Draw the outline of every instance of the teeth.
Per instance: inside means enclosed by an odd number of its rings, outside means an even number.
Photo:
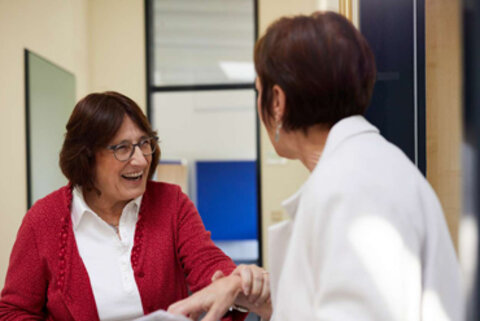
[[[129,178],[131,178],[138,177],[142,175],[143,175],[143,171],[138,171],[140,172],[128,173],[122,175]]]

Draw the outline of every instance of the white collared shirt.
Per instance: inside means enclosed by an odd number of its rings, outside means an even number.
[[[73,191],[72,209],[71,211],[74,234],[79,252],[88,273],[100,320],[104,321],[121,320],[129,320],[143,315],[143,308],[130,260],[134,237],[142,196],[130,201],[124,208],[119,223],[119,236],[113,227],[100,218],[96,213],[91,210],[84,200],[82,191],[80,187],[75,187]]]

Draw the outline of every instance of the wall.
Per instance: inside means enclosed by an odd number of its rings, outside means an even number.
[[[89,42],[89,73],[90,87],[92,91],[103,91],[112,90],[121,92],[136,101],[142,109],[146,111],[145,39],[144,0],[88,0]]]
[[[426,68],[426,103],[427,177],[439,197],[442,204],[453,241],[457,246],[459,218],[461,211],[461,166],[460,153],[462,134],[462,124],[461,120],[462,106],[462,53],[461,32],[462,28],[461,9],[461,1],[441,0],[426,0],[425,4]]]
[[[0,71],[0,136],[3,137],[2,144],[2,157],[0,157],[0,167],[3,173],[0,182],[0,286],[3,286],[4,278],[12,245],[18,228],[26,209],[26,176],[24,74],[24,49],[26,48],[38,54],[76,75],[77,97],[85,94],[88,90],[88,63],[87,54],[88,50],[87,33],[87,0],[75,0],[69,1],[55,0],[32,1],[28,0],[2,1],[0,3]],[[50,14],[55,11],[55,15]]]

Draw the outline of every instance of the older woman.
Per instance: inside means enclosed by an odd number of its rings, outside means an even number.
[[[363,117],[372,93],[376,72],[372,53],[366,41],[350,22],[338,14],[327,12],[281,19],[272,24],[256,44],[255,53],[259,113],[275,149],[280,156],[301,161],[311,174],[301,189],[283,204],[291,220],[272,227],[269,232],[273,317],[267,306],[261,315],[266,319],[279,320],[376,320],[380,321],[421,320],[427,321],[462,320],[462,305],[459,268],[439,201],[425,178],[401,151],[382,137],[377,129]],[[235,279],[231,276],[170,307],[170,311],[184,314],[201,309],[218,311],[203,320],[213,321],[230,303],[222,292],[229,286],[234,289]]]
[[[108,92],[90,94],[77,103],[66,127],[67,131],[60,155],[60,167],[70,183],[35,203],[25,216],[13,248],[5,284],[0,301],[0,320],[44,319],[58,320],[130,320],[158,309],[165,309],[172,303],[186,297],[189,290],[194,292],[210,284],[212,275],[218,270],[227,275],[235,269],[234,263],[213,244],[193,204],[178,186],[150,181],[158,163],[160,152],[155,133],[137,104],[119,93]],[[227,315],[226,319],[241,320],[246,315],[235,312]],[[259,269],[248,269],[252,273],[261,273]]]

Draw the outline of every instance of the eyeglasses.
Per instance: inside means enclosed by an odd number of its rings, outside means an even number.
[[[130,142],[123,142],[119,144],[115,145],[107,146],[106,148],[113,151],[115,158],[119,161],[124,162],[129,160],[133,155],[136,147],[138,146],[140,150],[144,156],[150,156],[155,152],[158,139],[158,137],[150,137],[146,138],[142,138],[138,143],[134,144]]]

